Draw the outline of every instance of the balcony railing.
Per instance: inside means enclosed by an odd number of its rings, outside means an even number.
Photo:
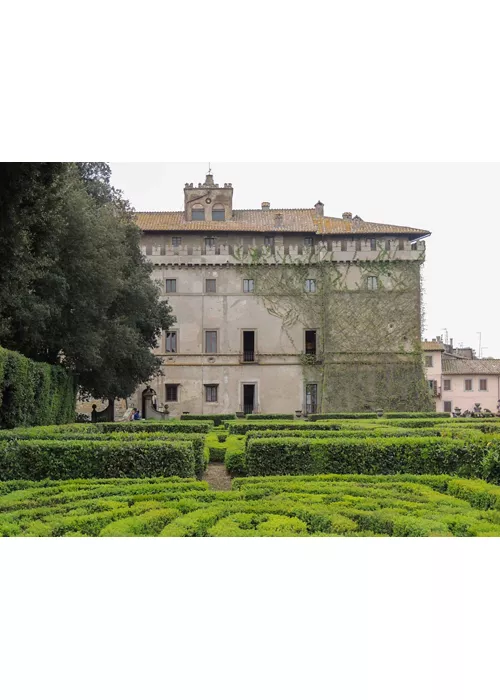
[[[246,350],[248,351],[243,351],[243,353],[241,357],[242,362],[247,363],[252,363],[256,361],[256,357],[255,352],[254,350]]]

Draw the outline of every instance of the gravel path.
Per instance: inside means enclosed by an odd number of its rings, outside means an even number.
[[[203,476],[203,480],[208,482],[208,483],[213,490],[222,491],[227,491],[231,490],[231,479],[223,463],[209,463]]]

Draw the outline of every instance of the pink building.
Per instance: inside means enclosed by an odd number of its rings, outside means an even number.
[[[422,345],[424,352],[426,376],[435,397],[437,411],[451,412],[458,407],[462,412],[473,409],[475,404],[479,403],[482,409],[488,409],[494,413],[498,411],[500,398],[500,359],[477,359],[471,349],[454,349],[442,343],[438,338],[432,341],[424,341]]]

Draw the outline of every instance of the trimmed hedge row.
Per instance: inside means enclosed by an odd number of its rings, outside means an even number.
[[[246,414],[244,419],[251,420],[295,420],[295,414],[281,414],[275,413],[277,414]]]
[[[328,439],[338,439],[349,438],[364,439],[384,437],[436,437],[440,436],[440,431],[436,429],[424,429],[407,430],[400,428],[391,429],[375,429],[372,431],[358,431],[350,430],[332,431],[332,435],[328,434]],[[296,437],[306,439],[316,438],[325,439],[325,432],[312,429],[309,431],[296,431],[292,430],[278,431],[250,431],[245,434],[245,443],[252,439],[279,437]]]
[[[196,473],[196,463],[193,443],[189,441],[173,441],[165,440],[151,441],[145,440],[132,442],[76,440],[72,441],[56,440],[19,440],[0,443],[0,480],[22,479],[39,480],[50,478],[57,479],[134,477],[175,476],[194,477]]]
[[[225,425],[231,435],[243,435],[252,430],[291,430],[311,430],[311,424],[307,422],[295,421],[284,422],[276,421],[262,422],[244,421],[235,422],[226,422]],[[320,423],[314,426],[314,430],[339,430],[341,426],[331,423]]]
[[[389,412],[383,414],[383,418],[392,419],[402,419],[406,418],[410,419],[429,418],[450,418],[450,413],[444,412]]]
[[[312,474],[331,473],[394,474],[407,472],[417,474],[455,474],[468,477],[487,476],[481,464],[487,448],[487,441],[469,442],[444,438],[424,437],[400,437],[396,438],[369,438],[361,440],[339,438],[335,439],[269,438],[253,439],[249,441],[246,454],[246,467],[249,475]]]
[[[105,433],[114,432],[171,432],[175,433],[179,432],[188,433],[207,433],[214,429],[214,425],[212,420],[187,422],[169,420],[165,421],[152,422],[140,421],[135,421],[115,423],[97,423],[98,430]]]
[[[0,348],[0,429],[9,429],[21,426],[67,423],[75,419],[76,384],[72,376],[60,366],[33,361],[19,353]]]
[[[236,420],[236,414],[219,414],[215,415],[189,414],[187,415],[181,415],[180,418],[183,421],[203,421],[208,420],[213,421],[214,425],[217,426],[222,425],[223,421],[230,420]]]
[[[332,419],[378,419],[378,414],[373,412],[369,413],[366,413],[320,413],[312,414],[308,415],[307,420],[312,421],[318,421]]]

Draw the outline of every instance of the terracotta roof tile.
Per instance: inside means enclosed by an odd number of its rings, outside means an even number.
[[[422,344],[422,349],[426,351],[444,351],[444,346],[442,343],[435,341],[422,341],[421,346]]]
[[[500,359],[476,359],[472,360],[468,359],[452,358],[442,358],[442,374],[483,375],[500,375]]]
[[[414,228],[364,222],[358,217],[347,219],[331,217],[318,217],[315,209],[305,209],[233,210],[233,219],[226,221],[185,221],[184,211],[164,212],[136,212],[135,217],[138,226],[144,231],[209,231],[290,232],[303,232],[330,235],[361,234],[412,234],[416,237],[429,235],[429,231]]]

